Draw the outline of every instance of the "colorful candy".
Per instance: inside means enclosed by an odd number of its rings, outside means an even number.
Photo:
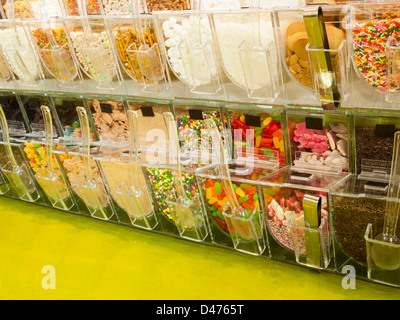
[[[35,174],[42,168],[47,169],[47,160],[45,154],[45,146],[40,144],[32,143],[25,143],[24,151],[29,161],[31,167]],[[60,170],[58,163],[54,154],[53,155],[53,161],[54,171]],[[62,162],[70,156],[64,154],[60,154],[59,157],[60,161]],[[61,149],[66,146],[56,146],[52,149]]]
[[[167,203],[167,201],[174,201],[176,194],[176,189],[171,170],[170,169],[156,168],[146,168],[151,188],[157,204],[161,212],[172,221],[176,222],[174,216],[172,215]],[[188,198],[192,200],[199,192],[195,175],[190,172],[182,172],[182,177],[185,191]]]
[[[215,222],[220,226],[223,231],[229,231],[227,221],[222,213],[229,201],[229,199],[222,187],[221,180],[207,179],[204,183],[206,200],[208,205],[209,212],[210,212]],[[233,183],[232,185],[237,199],[240,204],[245,210],[249,217],[256,208],[260,209],[256,186],[249,184],[245,184]],[[248,227],[246,222],[244,227],[243,228]]]
[[[44,52],[43,50],[46,46],[46,49],[53,49],[51,46],[51,41],[49,41],[49,36],[43,28],[39,28],[31,31],[32,33],[44,62],[49,70],[53,73],[56,78],[60,78],[63,80],[69,80],[69,75],[61,74],[56,63],[54,62],[53,57],[51,52]],[[59,51],[64,63],[63,66],[67,66],[69,68],[68,73],[73,74],[77,73],[76,67],[72,61],[72,56],[68,46],[64,46],[67,44],[67,37],[65,32],[63,28],[58,28],[54,29],[51,29],[56,44],[65,49],[65,51]],[[65,58],[62,54],[66,51],[67,55]]]
[[[279,116],[275,116],[265,113],[258,114],[260,121],[260,126],[250,126],[246,124],[246,118],[244,114],[240,112],[230,112],[230,121],[233,139],[234,139],[236,155],[248,156],[253,155],[260,159],[267,158],[279,155],[279,160],[281,164],[285,164],[285,153],[282,129]]]
[[[210,152],[212,149],[212,143],[211,138],[208,134],[203,124],[203,120],[191,119],[189,114],[185,114],[177,117],[177,123],[179,134],[179,138],[182,143],[182,149],[184,152],[197,151],[205,151]],[[203,119],[212,119],[215,121],[216,125],[221,132],[224,128],[224,122],[221,113],[218,111],[203,111],[202,113]]]
[[[399,37],[400,19],[398,13],[392,13],[373,19],[369,21],[355,24],[353,28],[353,47],[355,60],[358,70],[363,78],[371,85],[381,90],[386,90],[387,86],[387,68],[386,45],[388,38],[392,35],[395,39]],[[390,84],[390,89],[399,89],[393,80]]]

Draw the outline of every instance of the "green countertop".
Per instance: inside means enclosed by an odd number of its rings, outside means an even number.
[[[228,250],[203,245],[114,224],[6,198],[0,196],[0,212],[1,216],[0,231],[0,299],[144,299],[148,300],[171,299],[199,299],[203,300],[238,299],[400,299],[400,290],[385,286],[357,280],[355,289],[342,289],[342,276],[324,272],[317,273],[304,268],[238,253]],[[45,266],[54,266],[56,289],[43,289],[42,281],[47,275]]]

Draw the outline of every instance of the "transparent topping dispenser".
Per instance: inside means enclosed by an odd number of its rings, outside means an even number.
[[[323,269],[329,268],[333,254],[332,235],[327,196],[329,189],[345,177],[346,173],[328,174],[291,166],[287,166],[259,180],[261,185],[267,223],[270,247],[272,257],[298,263],[312,268]]]
[[[263,177],[277,169],[279,165],[275,160],[270,163],[263,162],[263,165],[257,164],[238,165],[232,162],[228,162],[226,146],[224,147],[222,139],[214,120],[208,118],[205,122],[207,128],[210,132],[214,146],[213,160],[212,164],[198,170],[198,177],[199,183],[202,187],[202,194],[207,212],[210,222],[212,235],[215,243],[224,246],[232,246],[238,251],[253,255],[269,254],[266,250],[268,246],[265,234],[265,222],[261,212],[262,208],[260,190],[257,181],[260,177]]]
[[[218,13],[211,13],[212,19],[212,28],[218,50],[219,63],[220,63],[228,80],[223,81],[228,101],[234,101],[239,99],[262,100],[273,102],[280,94],[282,88],[279,61],[272,22],[272,11],[253,8],[253,9],[230,12],[222,11]]]
[[[284,133],[282,114],[281,110],[265,107],[257,107],[253,105],[251,109],[240,105],[225,105],[224,108],[226,111],[231,132],[233,144],[233,156],[239,161],[243,158],[254,158],[254,161],[268,161],[274,157],[280,165],[285,165],[286,161],[286,150],[284,138]]]
[[[147,102],[128,100],[128,109],[136,112],[140,123],[139,140],[140,147],[147,148],[154,151],[163,149],[165,153],[169,143],[168,138],[168,129],[163,118],[163,113],[171,111],[171,107],[170,102],[160,103],[160,101],[154,102]]]
[[[63,88],[75,88],[82,85],[82,77],[78,62],[76,61],[71,44],[68,40],[66,25],[58,19],[51,19],[44,15],[41,21],[30,21],[25,24],[26,31],[32,40],[33,45],[36,49],[42,63],[45,68],[45,75],[51,75],[47,78],[55,79],[58,85]]]
[[[77,60],[87,79],[91,79],[92,81],[85,80],[85,84],[88,86],[88,90],[102,90],[106,89],[113,90],[122,86],[122,77],[118,62],[116,59],[113,46],[103,17],[85,16],[84,17],[63,19],[66,25],[65,29],[68,30],[68,35],[74,49]]]
[[[128,131],[129,129],[125,106],[123,100],[109,100],[91,99],[86,101],[91,114],[98,138],[102,142],[110,144],[126,144],[128,141]]]
[[[291,161],[292,165],[321,172],[339,173],[343,171],[349,171],[350,168],[349,163],[351,148],[351,137],[350,118],[347,114],[333,113],[320,114],[316,113],[295,111],[289,111],[286,113],[291,155]]]
[[[30,162],[31,168],[35,173],[35,177],[37,181],[50,201],[53,207],[63,210],[69,210],[75,205],[73,198],[70,193],[69,184],[68,186],[63,172],[61,171],[53,152],[53,128],[51,111],[49,107],[42,105],[41,108],[45,125],[45,138],[43,144],[33,143],[25,143],[25,147],[24,150]],[[66,147],[61,145],[54,148]]]
[[[0,118],[2,133],[2,144],[1,171],[4,176],[9,183],[11,188],[20,199],[25,201],[32,202],[38,201],[41,195],[35,183],[35,181],[29,169],[26,164],[25,160],[21,153],[21,144],[12,144],[8,130],[8,124],[2,107],[0,105]],[[2,192],[5,192],[4,188],[2,188]]]
[[[110,33],[114,42],[118,59],[128,80],[133,80],[135,84],[138,83],[142,92],[155,93],[164,93],[169,87],[169,80],[166,68],[166,63],[165,59],[161,54],[152,16],[137,13],[136,15],[130,18],[110,18],[106,20],[110,27]]]
[[[346,106],[351,91],[348,70],[348,59],[346,34],[341,22],[344,16],[341,6],[321,6],[318,11],[316,6],[303,7],[276,10],[276,31],[283,68],[283,75],[286,99],[289,104],[298,104],[317,105],[333,109],[339,106]],[[312,42],[308,41],[311,35]]]
[[[398,237],[399,235],[398,222],[398,151],[399,133],[395,132],[393,136],[393,154],[392,161],[388,163],[377,160],[362,161],[362,172],[350,176],[335,186],[330,190],[331,200],[331,209],[333,213],[333,225],[335,233],[335,253],[338,270],[342,270],[344,265],[351,265],[356,269],[357,275],[382,283],[399,287],[399,271],[400,261]]]
[[[173,12],[167,11],[154,13],[157,32],[161,45],[164,54],[167,58],[168,64],[175,78],[179,80],[185,87],[190,94],[206,95],[211,96],[222,93],[221,78],[218,62],[216,56],[216,49],[213,42],[209,15],[198,10],[193,11],[181,12]]]

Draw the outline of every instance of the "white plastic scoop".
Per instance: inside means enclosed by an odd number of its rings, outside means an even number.
[[[136,112],[132,110],[128,110],[128,118],[130,131],[129,164],[129,179],[124,181],[117,190],[117,194],[133,225],[146,229],[154,229],[158,222],[155,215],[151,196],[147,187],[147,186],[140,183],[139,175],[140,165],[138,164],[139,136],[139,127],[138,116]]]
[[[56,173],[54,169],[52,146],[53,148],[53,126],[51,114],[49,107],[43,105],[41,108],[45,126],[45,154],[47,167],[42,166],[40,170],[36,173],[35,177],[52,204],[56,208],[64,210],[69,210],[74,204],[63,174],[59,169]]]
[[[200,241],[204,240],[208,233],[203,213],[203,210],[200,199],[196,195],[192,200],[187,196],[183,182],[182,167],[180,159],[180,148],[176,123],[176,122],[171,112],[163,113],[165,123],[168,129],[170,140],[169,142],[170,148],[175,148],[175,150],[169,150],[175,157],[177,168],[172,171],[173,179],[176,189],[176,195],[174,200],[166,202],[175,218],[175,223],[182,237],[196,241]]]
[[[4,112],[2,107],[0,105],[0,121],[3,139],[4,146],[6,153],[7,160],[8,162],[3,166],[1,170],[8,180],[20,199],[25,201],[34,202],[39,199],[40,195],[37,189],[34,181],[27,168],[25,164],[20,165],[17,161],[14,155],[10,142],[8,126]]]
[[[375,239],[389,244],[387,246],[377,243],[372,244],[370,253],[375,264],[382,269],[387,270],[395,270],[400,268],[400,260],[399,249],[392,245],[399,245],[400,241],[396,235],[396,230],[400,206],[400,132],[396,132],[394,138],[394,143],[391,172],[384,220],[384,225],[382,233],[378,235]]]
[[[81,107],[77,107],[77,110],[80,122],[82,134],[82,147],[84,155],[82,156],[83,164],[83,172],[72,184],[79,195],[86,205],[91,215],[94,217],[105,220],[109,220],[113,216],[113,212],[109,202],[107,194],[101,177],[94,179],[91,166],[90,147],[91,136],[87,113],[85,108]]]

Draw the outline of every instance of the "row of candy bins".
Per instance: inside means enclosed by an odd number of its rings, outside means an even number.
[[[281,125],[284,123],[282,109],[269,106],[264,106],[252,105],[250,109],[247,105],[233,104],[226,104],[224,107],[225,113],[228,120],[228,127],[231,132],[233,157],[239,162],[247,158],[251,158],[258,163],[266,160],[270,161],[272,158],[276,159],[280,166],[286,165],[286,149],[284,135],[285,128]]]
[[[308,42],[310,36],[318,38],[318,35],[311,34],[311,29],[315,32],[320,31],[313,28],[307,28],[305,16],[309,9],[308,7],[280,9],[275,11],[276,25],[276,35],[278,40],[280,55],[283,67],[283,77],[286,103],[293,105],[299,104],[316,105],[322,105],[332,103],[345,107],[349,102],[348,96],[350,91],[348,77],[349,60],[347,52],[346,35],[341,22],[344,16],[343,12],[343,6],[322,6],[323,16],[320,11],[319,19],[323,20],[323,27],[326,31],[326,35],[330,49],[316,48]],[[327,75],[322,72],[321,55],[331,62],[332,70],[329,70],[332,83],[325,83]],[[336,85],[338,93],[329,98],[323,96],[322,92]]]
[[[388,3],[357,3],[345,8],[350,11],[346,13],[347,41],[349,44],[349,55],[354,72],[351,82],[353,86],[351,99],[353,105],[357,107],[378,108],[396,108],[396,103],[399,103],[399,67],[398,26],[400,22],[400,2],[392,2]]]
[[[271,258],[296,263],[317,269],[334,269],[333,256],[333,241],[331,217],[328,208],[328,201],[327,196],[329,189],[345,177],[347,173],[321,173],[292,166],[288,166],[258,180],[262,188],[263,204],[265,208]]]
[[[64,16],[63,5],[62,1],[56,0],[5,0],[2,8],[4,11],[4,18],[10,18],[13,16],[18,19],[40,18],[43,17],[43,7],[46,11],[46,15],[50,17],[57,16]]]
[[[231,12],[224,10],[212,13],[205,11],[194,10],[185,12],[154,12],[157,32],[164,55],[167,59],[170,70],[175,79],[172,79],[174,94],[181,97],[204,98],[233,101],[254,101],[254,99],[277,103],[276,97],[282,97],[282,90],[280,70],[272,23],[272,12],[258,9]],[[202,5],[197,0],[195,9]]]
[[[73,112],[74,110],[76,120],[78,117],[74,103],[78,106],[84,105],[82,100],[70,98],[55,98],[31,95],[23,95],[18,97],[26,117],[30,124],[30,129],[28,133],[18,135],[14,140],[22,144],[23,153],[31,170],[44,193],[52,206],[58,209],[71,211],[77,213],[89,214],[88,209],[79,197],[76,196],[73,191],[64,167],[64,161],[68,162],[72,161],[72,156],[65,152],[57,154],[65,149],[67,145],[72,146],[78,142],[81,135],[80,122],[76,121],[73,125],[69,126],[69,123],[74,116]]]
[[[63,10],[63,15],[68,16],[91,15],[108,15],[115,16],[130,15],[135,13],[134,6],[138,6],[141,13],[151,13],[152,11],[171,10],[186,10],[191,8],[190,0],[161,0],[163,1],[155,0],[59,0],[61,6]]]
[[[289,163],[298,168],[312,169],[321,173],[325,172],[336,173],[352,171],[352,163],[348,163],[352,159],[351,136],[351,117],[344,112],[334,111],[317,112],[319,111],[310,112],[287,110],[286,117],[288,140],[288,153]]]
[[[171,95],[169,75],[166,69],[166,63],[160,53],[151,15],[144,16],[140,15],[129,18],[108,18],[94,16],[63,18],[49,18],[45,16],[40,20],[31,20],[24,23],[27,34],[46,71],[45,75],[50,91],[59,90],[76,92],[103,93],[105,89],[114,94],[142,95],[146,93],[157,94],[166,96]]]
[[[53,149],[61,149],[66,147],[61,141],[55,138],[54,134],[53,118],[51,110],[48,106],[42,105],[41,108],[43,114],[45,137],[43,138],[38,137],[34,138],[30,137],[22,137],[25,144],[24,151],[29,162],[29,164],[35,175],[36,180],[39,184],[53,207],[59,209],[67,211],[80,211],[73,196],[70,185],[67,181],[65,173],[61,168],[53,152]],[[61,163],[68,157],[60,156]]]

